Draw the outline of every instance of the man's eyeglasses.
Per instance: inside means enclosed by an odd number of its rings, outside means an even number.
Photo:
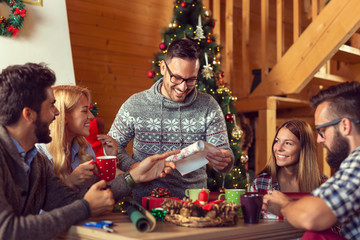
[[[181,76],[175,75],[171,72],[166,62],[164,61],[166,67],[170,75],[170,81],[174,84],[179,85],[183,83],[185,81],[188,87],[191,87],[195,85],[197,81],[197,78],[194,77],[190,78],[182,78]]]
[[[322,138],[324,138],[324,132],[327,127],[336,125],[341,122],[341,120],[344,118],[340,118],[317,126],[315,127],[317,131]],[[359,124],[360,122],[360,120],[356,120],[354,119],[348,118],[352,123]]]

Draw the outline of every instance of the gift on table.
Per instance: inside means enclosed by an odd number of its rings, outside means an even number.
[[[175,197],[170,197],[170,191],[167,189],[162,188],[158,187],[159,188],[155,188],[152,192],[152,195],[147,197],[142,197],[142,206],[147,210],[151,210],[155,208],[161,207],[162,202],[163,204],[164,199],[168,198],[176,200],[180,200],[179,198]]]

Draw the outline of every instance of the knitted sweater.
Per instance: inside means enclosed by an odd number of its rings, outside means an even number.
[[[162,79],[153,85],[150,89],[134,94],[123,104],[118,112],[109,132],[109,135],[118,141],[119,147],[119,168],[125,172],[133,164],[141,161],[147,157],[156,154],[160,154],[172,150],[181,149],[190,145],[199,140],[203,140],[217,146],[231,151],[228,140],[226,124],[221,108],[213,97],[207,94],[200,92],[196,89],[187,96],[184,102],[175,102],[163,96],[160,91]],[[157,187],[169,188],[171,196],[176,197],[183,198],[185,189],[188,188],[206,188],[207,184],[206,165],[199,169],[183,176],[176,170],[175,170],[165,178],[160,178],[151,182],[140,184],[134,191],[135,200],[140,201],[142,196],[150,196],[153,189]],[[125,148],[132,139],[133,141],[133,158],[126,153]]]

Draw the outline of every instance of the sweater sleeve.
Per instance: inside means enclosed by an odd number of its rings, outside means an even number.
[[[134,138],[135,132],[134,124],[134,120],[129,109],[131,109],[130,100],[127,100],[121,107],[117,114],[108,134],[110,136],[116,140],[118,144],[118,155],[119,163],[118,167],[123,171],[127,171],[132,164],[137,163],[132,157],[128,155],[125,149],[128,143]]]
[[[132,189],[126,181],[125,178],[125,174],[119,174],[114,180],[110,182],[110,187],[113,193],[113,196],[116,202],[117,201],[121,199],[121,198],[129,195]]]
[[[209,111],[206,120],[206,126],[207,124],[206,133],[206,141],[216,146],[216,147],[228,150],[232,156],[232,160],[225,169],[227,173],[232,169],[234,161],[234,155],[232,149],[230,148],[227,129],[224,116],[222,111],[219,105],[214,98],[211,97],[209,100]]]

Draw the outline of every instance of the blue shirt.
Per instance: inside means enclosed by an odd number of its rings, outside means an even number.
[[[79,146],[75,143],[73,143],[72,145],[71,154],[72,152],[71,159],[71,164],[72,170],[73,170],[80,165],[79,156],[78,157],[79,150]],[[47,157],[51,166],[53,167],[54,162],[53,158],[49,152],[47,148],[46,144],[35,144],[36,147],[38,151]],[[90,144],[88,143],[86,150],[86,152],[92,156],[94,161],[96,161],[96,157],[94,152]]]
[[[37,149],[35,147],[26,153],[25,152],[18,142],[12,137],[10,135],[10,137],[14,143],[19,153],[20,157],[24,164],[24,168],[28,175],[31,169],[30,166],[31,166],[31,162],[32,162],[34,158],[37,153]]]

